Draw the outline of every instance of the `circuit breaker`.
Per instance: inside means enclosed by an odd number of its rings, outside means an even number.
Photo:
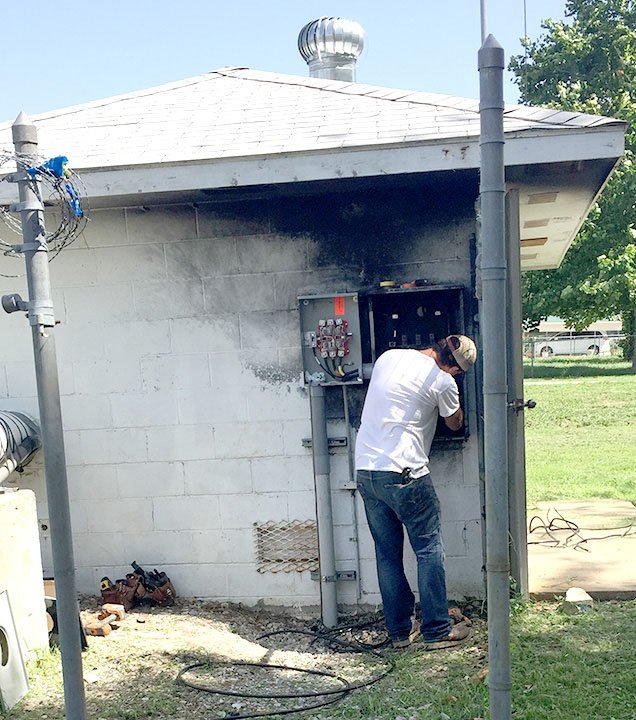
[[[329,385],[358,384],[362,383],[362,348],[360,322],[359,299],[357,292],[321,296],[319,295],[299,297],[299,307],[301,331],[301,343],[305,383],[310,384]]]

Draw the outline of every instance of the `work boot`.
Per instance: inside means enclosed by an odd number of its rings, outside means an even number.
[[[462,611],[459,607],[454,606],[448,609],[448,614],[451,622],[455,625],[463,622],[466,626],[470,627],[472,624],[470,619],[464,615]]]
[[[410,633],[406,637],[400,638],[396,638],[391,640],[392,647],[396,649],[403,649],[410,646],[414,642],[418,640],[422,637],[420,631],[420,623],[414,619]]]
[[[437,650],[454,648],[460,646],[470,639],[472,634],[470,629],[465,623],[461,622],[453,626],[447,636],[437,641],[429,642],[425,642],[423,646],[425,650]]]

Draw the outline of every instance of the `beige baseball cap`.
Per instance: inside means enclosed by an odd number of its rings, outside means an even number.
[[[476,345],[472,339],[464,335],[451,335],[447,337],[447,342],[452,354],[462,371],[467,371],[475,363],[477,355]]]

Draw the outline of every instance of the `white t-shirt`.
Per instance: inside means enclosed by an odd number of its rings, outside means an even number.
[[[451,374],[440,369],[433,358],[414,349],[391,349],[382,354],[375,363],[364,406],[355,449],[356,469],[401,472],[408,467],[413,477],[429,474],[429,452],[437,424],[438,414],[447,418],[460,408],[457,384]]]

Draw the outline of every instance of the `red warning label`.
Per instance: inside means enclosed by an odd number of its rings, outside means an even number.
[[[345,298],[342,296],[336,296],[334,299],[334,316],[343,316],[345,313]]]

